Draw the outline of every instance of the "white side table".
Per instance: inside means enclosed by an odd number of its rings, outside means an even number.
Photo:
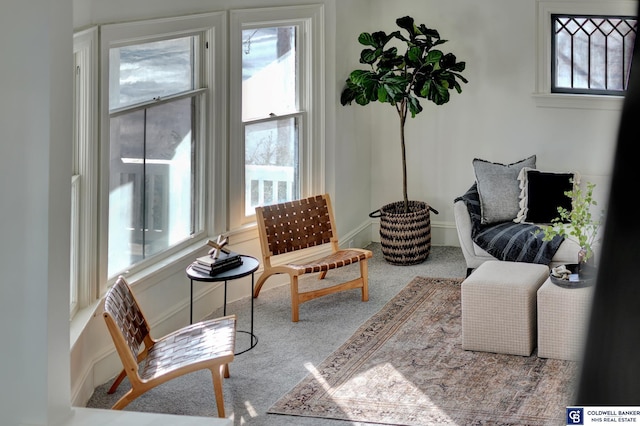
[[[594,286],[579,288],[564,288],[552,283],[548,278],[539,289],[537,293],[538,349],[538,356],[544,358],[550,358],[577,361],[581,360],[590,314]]]

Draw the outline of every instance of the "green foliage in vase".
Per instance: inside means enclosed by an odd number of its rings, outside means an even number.
[[[591,206],[597,206],[597,201],[593,199],[593,191],[595,184],[587,182],[584,192],[578,185],[574,185],[573,190],[564,193],[572,199],[572,207],[571,211],[558,206],[559,217],[553,219],[551,225],[541,226],[544,236],[543,241],[549,241],[554,237],[559,235],[565,238],[570,238],[575,240],[585,252],[582,260],[585,262],[593,257],[593,247],[599,238],[598,232],[603,220],[605,210],[601,210],[597,218],[593,218]]]
[[[448,41],[440,38],[438,31],[427,27],[423,24],[416,25],[413,18],[406,16],[397,19],[396,24],[402,31],[395,31],[388,34],[383,31],[361,33],[358,39],[359,43],[367,47],[360,52],[360,63],[371,66],[366,70],[358,69],[351,72],[341,95],[341,105],[347,105],[354,101],[359,105],[366,105],[372,102],[388,103],[394,107],[400,120],[400,138],[403,172],[403,192],[405,211],[408,212],[406,157],[404,128],[408,112],[412,118],[424,110],[418,98],[422,98],[441,106],[450,100],[450,91],[454,90],[460,94],[462,90],[460,82],[469,82],[460,74],[465,68],[465,62],[459,62],[453,53],[444,53],[436,47]]]

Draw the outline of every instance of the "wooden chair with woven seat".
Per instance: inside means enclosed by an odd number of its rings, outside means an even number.
[[[291,317],[293,322],[299,322],[299,305],[307,301],[323,296],[341,291],[360,288],[362,293],[362,301],[368,301],[368,259],[373,256],[370,250],[356,248],[340,249],[337,236],[331,201],[328,193],[294,201],[255,208],[263,261],[263,272],[257,281],[253,296],[257,298],[265,281],[271,276],[277,274],[286,274],[290,275],[291,301]],[[319,273],[319,279],[324,279],[329,270],[356,263],[360,264],[360,276],[347,282],[315,290],[300,292],[298,277],[304,274]],[[304,264],[289,263],[272,266],[272,257],[320,245],[330,244],[331,254]]]
[[[229,377],[228,365],[234,358],[236,327],[236,316],[232,315],[201,322],[179,329],[159,339],[152,338],[150,327],[129,285],[123,277],[119,277],[107,293],[104,303],[104,318],[124,368],[107,393],[113,394],[126,375],[132,388],[114,404],[112,409],[122,409],[139,396],[151,389],[174,378],[199,370],[206,369],[211,370],[216,403],[219,417],[225,417],[222,383],[222,376]]]

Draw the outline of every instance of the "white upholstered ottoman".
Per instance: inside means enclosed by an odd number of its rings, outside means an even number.
[[[593,287],[589,287],[569,289],[558,286],[552,283],[548,278],[537,293],[538,315],[538,356],[544,358],[551,358],[577,361],[581,360],[590,314],[593,291]]]
[[[529,356],[535,347],[537,338],[536,330],[537,292],[549,275],[549,268],[544,265],[518,262],[486,261],[476,269],[461,283],[462,325],[462,349]]]

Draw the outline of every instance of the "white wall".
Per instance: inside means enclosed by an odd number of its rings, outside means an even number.
[[[35,0],[31,1],[7,0],[0,3],[0,51],[3,55],[0,70],[0,126],[2,138],[0,145],[0,218],[0,269],[2,276],[0,287],[0,336],[2,343],[0,355],[0,411],[3,425],[31,424],[36,425],[52,424],[70,414],[69,391],[69,336],[68,332],[69,274],[70,174],[72,129],[72,51],[71,0]]]
[[[354,246],[361,246],[371,241],[370,220],[368,216],[370,203],[371,138],[370,111],[366,108],[340,105],[340,95],[349,74],[353,69],[360,67],[359,58],[361,47],[356,41],[359,34],[366,29],[373,18],[372,2],[368,0],[338,1],[336,19],[336,36],[335,79],[328,83],[328,90],[332,92],[335,108],[335,137],[334,142],[327,141],[327,188],[332,195],[339,235],[344,236],[353,230]]]
[[[537,155],[538,168],[557,171],[576,170],[586,175],[610,175],[620,111],[537,107],[534,97],[536,77],[536,2],[504,0],[397,0],[375,2],[373,21],[364,29],[393,31],[396,17],[411,15],[416,21],[438,30],[442,38],[450,41],[440,46],[444,52],[454,52],[458,59],[466,61],[467,67],[463,73],[469,80],[460,95],[453,94],[449,103],[442,106],[423,103],[424,111],[415,118],[407,121],[406,129],[410,199],[425,200],[441,212],[431,217],[435,223],[434,244],[442,244],[447,235],[437,233],[439,227],[453,231],[453,200],[473,183],[472,158],[477,157],[492,161],[513,162],[533,154]],[[368,105],[372,115],[362,126],[371,125],[371,210],[387,203],[402,200],[401,167],[398,125],[395,110],[388,105]]]

